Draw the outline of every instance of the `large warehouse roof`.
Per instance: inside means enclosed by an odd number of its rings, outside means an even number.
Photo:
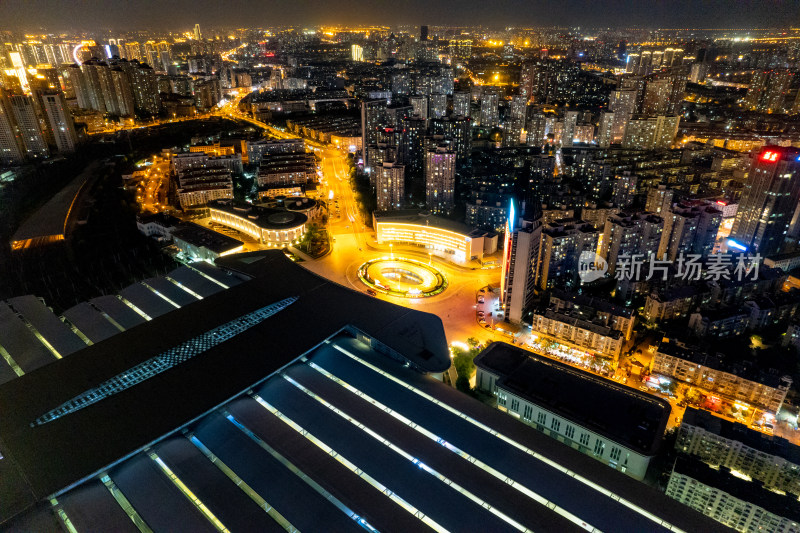
[[[378,340],[397,353],[408,355],[409,362],[425,370],[442,373],[450,363],[441,321],[433,315],[402,308],[344,288],[310,273],[287,259],[280,251],[240,255],[228,262],[233,268],[239,264],[256,278],[116,335],[0,386],[0,452],[6,459],[0,461],[0,522],[29,504],[59,491],[169,433],[242,392],[350,324]],[[179,365],[101,401],[43,425],[30,427],[37,418],[70,400],[144,362],[228,322],[268,305],[290,297],[299,297],[292,305],[228,340]]]
[[[121,333],[1,386],[0,392],[0,526],[11,531],[71,530],[76,531],[520,531],[717,531],[720,525],[704,516],[418,371],[441,372],[451,364],[440,319],[435,316],[400,307],[357,293],[311,274],[276,251],[227,256],[221,266],[250,280]],[[89,400],[46,420],[42,415],[81,396]]]

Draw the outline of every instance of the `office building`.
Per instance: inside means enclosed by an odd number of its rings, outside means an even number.
[[[499,409],[546,434],[559,442],[636,479],[643,479],[650,461],[658,452],[670,413],[670,406],[666,401],[505,343],[494,342],[474,359],[477,369],[476,386],[480,389],[495,395]]]
[[[435,214],[450,214],[455,204],[456,152],[440,145],[433,150],[427,150],[426,155],[425,175],[427,207]]]
[[[768,256],[778,253],[783,245],[800,198],[800,150],[792,148],[774,147],[766,147],[751,156],[751,167],[747,178],[731,232],[731,238],[728,242],[728,248]]]
[[[381,244],[391,243],[417,246],[425,249],[428,253],[456,263],[466,263],[472,260],[481,260],[483,256],[495,253],[497,249],[497,234],[475,229],[457,222],[416,210],[395,210],[388,212],[375,212],[373,216],[373,226],[376,230],[376,240]]]
[[[263,245],[281,247],[293,244],[305,234],[308,217],[300,212],[252,205],[247,203],[229,200],[220,199],[211,201],[208,205],[210,216],[212,221],[244,233]]]

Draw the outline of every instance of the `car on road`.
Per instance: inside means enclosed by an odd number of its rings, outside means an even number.
[[[485,303],[485,299],[484,296],[479,296],[477,301],[481,304]]]
[[[378,295],[377,294],[377,292],[373,289],[367,289],[366,291],[369,295],[374,296]]]

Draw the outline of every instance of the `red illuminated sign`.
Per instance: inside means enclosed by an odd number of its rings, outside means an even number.
[[[780,154],[778,152],[772,151],[767,151],[763,153],[761,157],[762,161],[766,161],[773,162],[777,161],[778,158]]]
[[[721,206],[725,206],[728,204],[725,202],[721,201],[717,201],[716,203]]]

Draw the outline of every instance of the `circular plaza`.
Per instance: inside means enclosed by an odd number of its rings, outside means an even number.
[[[359,279],[370,288],[392,296],[411,298],[417,298],[434,296],[444,291],[447,286],[447,281],[444,275],[432,265],[416,260],[405,258],[389,258],[385,257],[368,261],[360,266],[358,271]]]

